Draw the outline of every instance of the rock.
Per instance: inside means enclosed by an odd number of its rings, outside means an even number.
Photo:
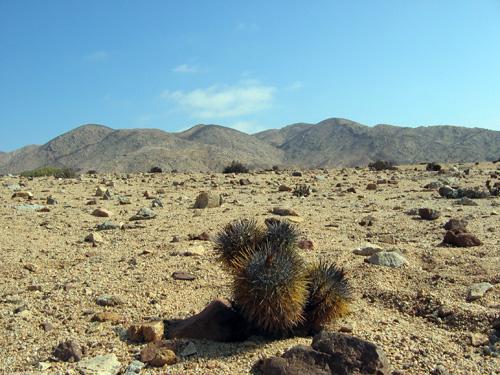
[[[111,200],[112,198],[112,194],[110,190],[108,188],[103,195],[102,198],[104,200]]]
[[[369,215],[364,217],[360,220],[359,225],[364,226],[372,226],[376,220],[373,216]]]
[[[54,357],[61,361],[68,362],[77,362],[81,360],[83,356],[83,351],[81,346],[76,341],[72,340],[67,340],[69,341],[61,342],[53,351]]]
[[[121,225],[110,221],[106,221],[102,223],[97,225],[96,228],[98,231],[111,230],[120,229],[121,227]]]
[[[463,197],[458,200],[457,201],[456,203],[460,205],[469,206],[478,206],[478,205],[475,201],[470,198],[466,197]]]
[[[109,311],[104,311],[106,312],[101,312],[97,313],[93,316],[91,320],[93,321],[100,322],[104,322],[119,323],[124,321],[123,317],[117,313]]]
[[[448,221],[448,222],[444,224],[443,228],[446,230],[453,230],[458,229],[462,231],[466,231],[466,227],[468,223],[467,220],[463,219],[453,219],[453,218]]]
[[[121,363],[118,360],[115,354],[108,354],[104,355],[100,355],[89,359],[81,360],[78,365],[78,370],[84,375],[115,375],[119,373],[121,367]]]
[[[431,375],[449,375],[449,372],[443,365],[439,364],[435,366],[431,372]]]
[[[13,193],[12,198],[22,198],[30,200],[33,199],[34,196],[32,192],[28,191],[17,191]]]
[[[426,171],[440,171],[442,168],[443,167],[439,164],[432,162],[433,163],[428,163],[426,166]]]
[[[178,280],[191,281],[196,279],[196,276],[193,275],[189,273],[182,271],[177,271],[172,274],[172,278],[176,280]]]
[[[22,211],[39,211],[45,208],[45,206],[37,204],[22,204],[18,206],[17,205],[16,209]]]
[[[198,195],[194,204],[193,208],[198,209],[211,208],[220,207],[223,202],[222,196],[219,194],[212,191],[203,191]]]
[[[58,203],[56,199],[54,197],[50,196],[48,198],[47,196],[46,203],[48,205],[56,205]]]
[[[130,198],[125,196],[118,196],[118,201],[120,205],[127,205],[131,203]]]
[[[308,239],[300,239],[297,244],[300,249],[307,250],[314,250],[315,246],[314,242],[312,240]]]
[[[453,199],[458,197],[458,195],[457,191],[449,186],[445,185],[445,186],[440,187],[438,191],[440,196],[441,196],[448,199]]]
[[[347,189],[346,192],[351,193],[356,193],[356,189],[353,187],[351,187]]]
[[[418,212],[419,212],[419,216],[424,220],[435,220],[439,218],[440,216],[441,215],[439,211],[429,208],[420,208]]]
[[[152,219],[156,217],[156,213],[150,209],[145,207],[143,207],[133,216],[128,220],[132,221],[143,220],[147,220]]]
[[[485,335],[480,333],[470,333],[469,335],[470,345],[474,346],[475,347],[479,347],[488,344],[489,341],[488,336]]]
[[[96,303],[101,306],[115,306],[123,304],[123,301],[118,297],[107,295],[103,295],[96,298]]]
[[[286,185],[280,185],[278,189],[278,191],[283,192],[291,192],[293,189],[290,187]]]
[[[189,341],[185,347],[182,350],[180,354],[183,357],[188,357],[197,354],[197,349],[194,343],[190,341]]]
[[[393,162],[389,161],[379,160],[376,161],[371,163],[369,163],[368,168],[371,170],[377,171],[388,170],[393,170],[397,169]]]
[[[97,243],[101,243],[105,241],[104,240],[102,236],[98,233],[96,232],[92,232],[85,237],[85,242]]]
[[[368,185],[367,183],[366,190],[377,190],[377,184],[373,183],[369,183]]]
[[[149,171],[149,173],[162,173],[163,171],[161,167],[155,166],[156,167],[152,167]]]
[[[302,172],[298,171],[293,171],[295,172],[292,172],[291,176],[296,177],[302,177],[303,173],[302,175]]]
[[[86,205],[97,205],[97,199],[95,198],[90,198],[86,203]]]
[[[201,256],[205,255],[206,251],[204,247],[201,245],[196,245],[188,248],[183,254],[185,256]]]
[[[479,283],[476,283],[471,285],[468,290],[467,295],[467,301],[474,301],[479,299],[484,296],[484,294],[488,291],[493,288],[493,285],[487,282],[483,282]]]
[[[435,190],[440,188],[445,185],[440,181],[434,181],[430,183],[429,183],[424,186],[425,189],[431,190]]]
[[[165,336],[170,339],[180,339],[184,338],[208,340],[222,342],[227,342],[242,341],[248,337],[250,333],[248,325],[239,313],[235,311],[227,300],[218,299],[213,301],[201,312],[189,318],[181,320],[168,320],[165,322],[166,326],[166,331]]]
[[[283,216],[299,216],[297,212],[294,210],[290,208],[276,207],[274,207],[271,212],[272,213],[276,215]]]
[[[123,375],[131,375],[140,374],[141,370],[145,367],[145,364],[142,362],[137,360],[133,360],[126,369]]]
[[[92,213],[93,216],[100,217],[108,217],[112,216],[112,213],[109,211],[105,209],[101,208],[96,208]]]
[[[210,234],[206,232],[202,232],[202,233],[195,235],[197,234],[189,234],[188,237],[189,240],[194,241],[198,240],[201,241],[210,241]]]
[[[171,365],[177,363],[177,357],[174,351],[173,352],[174,347],[170,344],[165,342],[152,342],[148,344],[141,350],[140,355],[141,361],[150,365],[154,367],[161,367],[165,365]]]
[[[250,180],[245,178],[246,179],[241,179],[239,180],[239,184],[242,186],[250,185],[251,183],[251,181]]]
[[[49,322],[42,322],[40,325],[41,328],[46,332],[52,331],[54,329],[53,325]]]
[[[312,346],[299,345],[292,348],[279,357],[272,357],[260,361],[254,366],[264,375],[290,375],[313,374],[317,375],[338,374],[363,374],[386,375],[390,374],[389,366],[384,352],[375,344],[346,334],[331,332],[321,332],[313,338]]]
[[[464,230],[458,229],[453,229],[446,232],[443,240],[443,244],[448,244],[453,246],[462,247],[466,247],[479,246],[483,244],[477,237],[470,233]]]
[[[370,256],[376,253],[383,251],[383,248],[377,245],[367,243],[363,246],[355,249],[353,251],[354,254],[359,255],[366,256]]]
[[[153,208],[159,207],[163,208],[164,207],[162,202],[160,198],[154,198],[151,204]]]
[[[96,189],[95,193],[94,195],[98,197],[100,197],[104,196],[104,195],[108,189],[106,187],[102,186],[98,186]]]
[[[127,336],[131,341],[138,342],[149,342],[158,341],[162,339],[164,334],[164,325],[163,321],[153,321],[130,325],[127,331]]]
[[[395,268],[400,267],[408,263],[406,259],[402,255],[397,252],[393,251],[381,251],[375,253],[367,259],[367,262],[372,264],[384,266],[391,267]]]

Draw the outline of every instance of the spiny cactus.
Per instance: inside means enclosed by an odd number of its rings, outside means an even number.
[[[271,244],[276,248],[285,248],[290,249],[296,246],[299,235],[297,228],[292,224],[286,221],[282,221],[274,219],[270,220],[266,220],[267,231],[265,235],[265,240]]]
[[[264,236],[264,232],[254,219],[242,219],[233,222],[225,226],[215,237],[215,248],[219,255],[220,260],[230,269],[234,269],[238,267],[237,263],[235,261],[247,253],[253,252],[257,244],[261,242]]]
[[[315,332],[318,331],[325,325],[331,321],[342,317],[347,314],[350,302],[352,301],[352,292],[350,286],[343,270],[332,264],[320,263],[310,268],[308,273],[309,283],[309,296],[305,307],[304,314],[306,321],[304,325],[311,331]]]
[[[309,185],[303,184],[297,184],[293,192],[293,195],[297,197],[306,197],[310,195],[311,193],[311,188]]]
[[[234,303],[245,319],[260,331],[274,335],[284,335],[304,320],[302,313],[306,304],[308,293],[307,287],[308,283],[303,262],[299,255],[293,250],[273,246],[270,242],[265,242],[256,248],[254,252],[243,256],[238,263],[244,265],[235,276],[233,287]]]

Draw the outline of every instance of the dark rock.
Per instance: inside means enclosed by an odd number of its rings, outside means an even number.
[[[177,271],[172,274],[172,278],[176,280],[178,280],[191,281],[196,279],[196,276],[193,275],[187,272],[181,271]]]
[[[440,196],[444,197],[448,199],[454,199],[458,197],[458,195],[457,191],[449,186],[445,186],[447,185],[440,187],[438,191]]]
[[[352,193],[356,193],[356,189],[353,187],[351,187],[347,189],[346,192]]]
[[[160,198],[154,198],[151,205],[152,205],[153,208],[159,207],[163,208],[164,207],[162,202]]]
[[[372,226],[376,220],[373,216],[369,215],[364,217],[360,220],[359,225],[364,226]]]
[[[152,219],[156,217],[156,213],[150,209],[145,207],[143,207],[133,216],[128,220],[132,221],[143,220],[147,220]]]
[[[156,167],[152,167],[149,171],[149,173],[162,173],[163,171],[161,167],[155,166]]]
[[[58,360],[66,362],[77,362],[81,360],[83,356],[83,352],[82,347],[78,343],[73,340],[67,340],[69,341],[62,342],[53,350],[53,354]]]
[[[316,351],[309,346],[299,345],[292,348],[283,354],[283,357],[271,357],[257,362],[254,368],[258,370],[264,375],[301,375],[305,374],[324,375],[332,374],[328,362],[331,358],[326,354]]]
[[[373,183],[369,183],[368,185],[367,183],[366,190],[373,190],[371,191],[377,190],[377,184]]]
[[[418,212],[419,212],[419,216],[424,220],[435,220],[439,218],[440,216],[440,212],[436,210],[429,208],[420,208]]]
[[[441,171],[442,167],[441,165],[433,162],[432,163],[428,163],[426,166],[426,170],[429,171],[433,171],[438,172],[436,171]]]
[[[458,229],[462,231],[466,231],[466,227],[468,223],[467,220],[463,219],[455,219],[453,218],[448,221],[448,222],[444,224],[444,229],[447,230],[453,230]]]
[[[394,163],[390,161],[378,160],[377,161],[370,163],[368,166],[369,169],[377,171],[388,170],[393,170],[397,169],[394,165]]]
[[[252,182],[248,179],[240,179],[239,182],[240,185],[243,186],[250,185],[251,183]]]
[[[297,212],[294,210],[290,208],[276,207],[274,207],[271,212],[276,215],[283,216],[299,216]]]
[[[443,241],[444,244],[448,244],[453,246],[462,247],[467,247],[478,246],[482,244],[482,243],[477,237],[470,233],[460,229],[454,229],[452,230],[448,230],[445,235]]]
[[[223,342],[228,342],[241,341],[247,338],[250,334],[250,330],[247,324],[238,312],[232,308],[231,304],[225,300],[218,299],[213,301],[202,311],[198,314],[186,319],[180,320],[169,320],[165,321],[166,327],[166,337],[169,339],[180,339],[185,338],[209,340]]]
[[[295,171],[290,174],[294,177],[302,177],[303,173],[302,175],[302,172],[298,171]]]

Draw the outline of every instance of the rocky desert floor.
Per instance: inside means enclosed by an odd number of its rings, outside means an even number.
[[[302,238],[312,240],[315,248],[299,250],[307,262],[326,260],[335,262],[347,271],[355,296],[350,315],[328,327],[332,331],[340,330],[375,343],[385,352],[393,374],[500,374],[500,362],[492,326],[500,311],[500,197],[473,200],[477,205],[461,205],[456,200],[441,198],[436,189],[424,189],[425,184],[441,180],[446,184],[464,187],[484,186],[486,180],[498,181],[499,163],[444,165],[444,173],[425,171],[425,165],[403,166],[394,171],[371,171],[362,169],[302,170],[302,176],[292,177],[292,170],[235,175],[183,173],[82,175],[79,179],[0,177],[0,374],[79,374],[79,362],[57,361],[52,352],[59,343],[72,339],[83,347],[85,359],[112,353],[117,356],[123,374],[145,345],[128,342],[125,332],[132,323],[157,319],[185,318],[200,311],[215,298],[231,298],[231,279],[219,264],[211,242],[192,238],[205,232],[212,236],[227,223],[240,218],[254,218],[263,223],[275,206],[294,209],[299,216],[289,217],[299,228]],[[142,374],[245,374],[261,358],[278,355],[296,344],[310,344],[312,338],[304,337],[273,341],[254,336],[242,343],[220,343],[193,339],[195,354],[180,356],[178,363],[158,368],[147,366],[142,369]],[[445,232],[443,226],[450,218],[467,219],[469,231],[482,241],[481,246],[460,248],[440,245]],[[367,257],[352,252],[368,243],[378,245],[385,250],[399,252],[408,262],[400,267],[387,267],[366,262]],[[97,231],[96,226],[104,222],[133,224],[129,219],[143,207],[151,208],[152,200],[144,195],[161,199],[163,206],[152,208],[157,217],[116,229]],[[198,193],[208,190],[222,194],[224,202],[219,208],[192,209]],[[307,197],[296,197],[289,191],[279,191],[282,184],[293,188],[298,184],[309,184],[314,191]],[[489,283],[493,287],[474,301],[468,298],[469,288],[475,283]],[[442,214],[437,220],[423,220],[415,213],[417,208],[433,208]],[[177,271],[184,271],[196,276],[194,280],[176,280],[171,275]],[[95,321],[96,314],[106,311],[114,312],[112,321]],[[110,200],[94,196],[99,185],[110,190]],[[91,214],[98,207],[112,212],[111,217],[96,217]],[[34,198],[12,197],[16,190],[32,192]],[[130,204],[119,204],[118,196],[130,199]],[[84,239],[93,232],[98,233],[92,243]],[[368,216],[373,225],[359,225]],[[376,183],[376,190],[367,190],[369,183]],[[50,195],[57,204],[46,204]],[[248,179],[249,184],[240,185],[240,179]],[[96,198],[94,206],[86,204]]]

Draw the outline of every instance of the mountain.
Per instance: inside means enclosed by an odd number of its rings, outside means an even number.
[[[305,167],[324,167],[365,165],[377,159],[391,160],[397,163],[414,163],[431,161],[450,162],[467,162],[498,159],[500,155],[500,132],[485,129],[450,126],[434,126],[410,128],[382,124],[370,127],[346,119],[332,118],[315,124],[297,123],[278,129],[268,130],[252,135],[218,125],[197,125],[183,132],[171,133],[156,129],[114,129],[101,125],[90,124],[81,126],[57,137],[41,146],[30,145],[8,153],[0,153],[0,173],[17,173],[43,166],[70,167],[82,171],[91,170],[118,172],[145,171],[154,166],[160,166],[166,170],[195,171],[219,171],[233,160],[238,160],[254,168],[269,167],[273,165],[293,165]]]

